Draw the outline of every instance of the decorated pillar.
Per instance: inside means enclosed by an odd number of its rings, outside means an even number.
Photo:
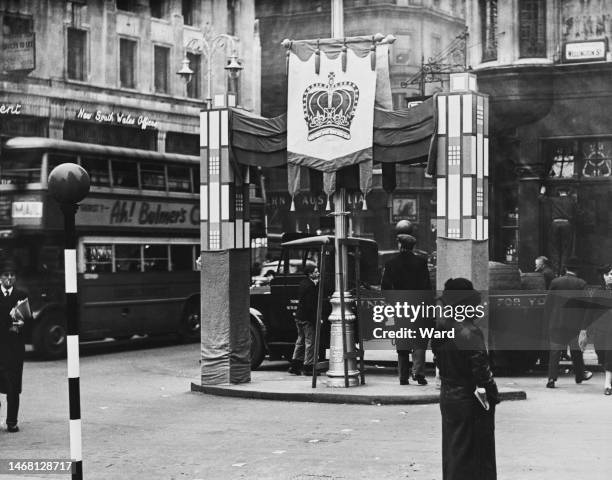
[[[248,208],[248,168],[231,164],[229,156],[229,112],[224,96],[215,96],[213,108],[200,112],[200,143],[201,157],[200,182],[201,263],[201,385],[250,382],[249,286],[250,282],[250,264]]]
[[[470,279],[478,290],[484,291],[488,290],[488,154],[489,150],[488,127],[488,96],[477,92],[476,75],[469,73],[450,74],[450,92],[437,95],[437,139],[438,145],[436,169],[437,193],[437,287],[440,291],[448,278],[463,277]]]

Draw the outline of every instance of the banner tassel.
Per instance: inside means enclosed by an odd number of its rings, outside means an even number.
[[[342,71],[346,73],[347,65],[347,52],[346,39],[344,39],[344,42],[341,51],[341,57]]]
[[[318,75],[320,72],[320,56],[321,52],[319,46],[319,40],[317,40],[317,47],[315,53],[315,73]]]
[[[364,195],[362,206],[362,211],[366,211],[368,210],[367,205],[366,199]]]
[[[329,193],[327,196],[326,211],[331,211],[330,198]]]
[[[291,212],[295,212],[296,208],[295,207],[295,203],[294,198],[292,195],[292,200],[290,210]]]

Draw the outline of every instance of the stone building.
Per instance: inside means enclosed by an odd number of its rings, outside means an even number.
[[[207,57],[194,47],[188,53],[191,68],[196,72],[188,87],[176,73],[181,67],[186,47],[192,39],[199,39],[207,30],[213,36],[223,33],[238,36],[237,53],[244,68],[238,80],[239,104],[250,109],[259,110],[259,43],[254,18],[254,2],[250,0],[71,0],[67,1],[37,0],[15,1],[0,1],[1,42],[2,48],[0,84],[0,133],[3,137],[34,136],[171,153],[199,155],[199,112],[207,95]],[[229,45],[212,54],[212,94],[223,92],[226,86],[224,66],[231,52]]]
[[[609,47],[612,36],[612,3],[605,0],[471,0],[466,3],[466,20],[470,36],[468,62],[477,73],[479,90],[490,95],[491,117],[491,195],[490,216],[492,259],[516,263],[524,271],[532,271],[535,256],[546,254],[558,270],[567,255],[578,255],[583,267],[579,273],[591,283],[597,283],[596,266],[612,260],[612,187],[612,125],[608,117],[612,106],[612,86],[609,80],[612,69],[612,58]],[[566,238],[558,236],[558,224],[569,222]],[[572,208],[559,212],[558,204],[564,201]]]

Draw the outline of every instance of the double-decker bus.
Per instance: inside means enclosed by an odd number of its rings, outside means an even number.
[[[63,217],[57,203],[48,193],[48,174],[55,166],[67,162],[79,163],[89,174],[91,182],[90,194],[80,203],[76,214],[79,306],[80,312],[80,339],[86,341],[107,338],[128,338],[135,334],[159,335],[177,332],[190,341],[200,338],[199,275],[195,262],[199,249],[199,157],[34,137],[15,137],[4,142],[0,159],[0,254],[12,257],[18,265],[18,286],[28,292],[34,318],[25,331],[27,341],[42,355],[50,358],[61,356],[65,349],[63,246]]]

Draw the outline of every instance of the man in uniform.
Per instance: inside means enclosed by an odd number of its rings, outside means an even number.
[[[25,351],[25,346],[22,331],[23,322],[25,319],[17,308],[18,303],[27,297],[25,293],[15,288],[16,276],[15,264],[9,260],[5,260],[0,266],[0,392],[6,394],[7,400],[7,412],[6,423],[8,432],[19,432],[18,424],[19,396],[21,392],[23,366]]]
[[[396,226],[396,234],[400,252],[385,264],[381,285],[382,290],[396,290],[411,291],[410,302],[416,305],[422,302],[429,304],[433,298],[432,288],[426,259],[413,254],[413,249],[416,242],[414,235],[414,226],[408,220],[400,220]],[[428,385],[425,376],[425,354],[427,346],[427,339],[419,339],[407,341],[397,341],[399,381],[401,385],[408,385],[410,370],[409,353],[412,348],[413,364],[413,378],[420,385]],[[424,326],[425,319],[421,318],[413,320],[411,327],[417,329]]]

